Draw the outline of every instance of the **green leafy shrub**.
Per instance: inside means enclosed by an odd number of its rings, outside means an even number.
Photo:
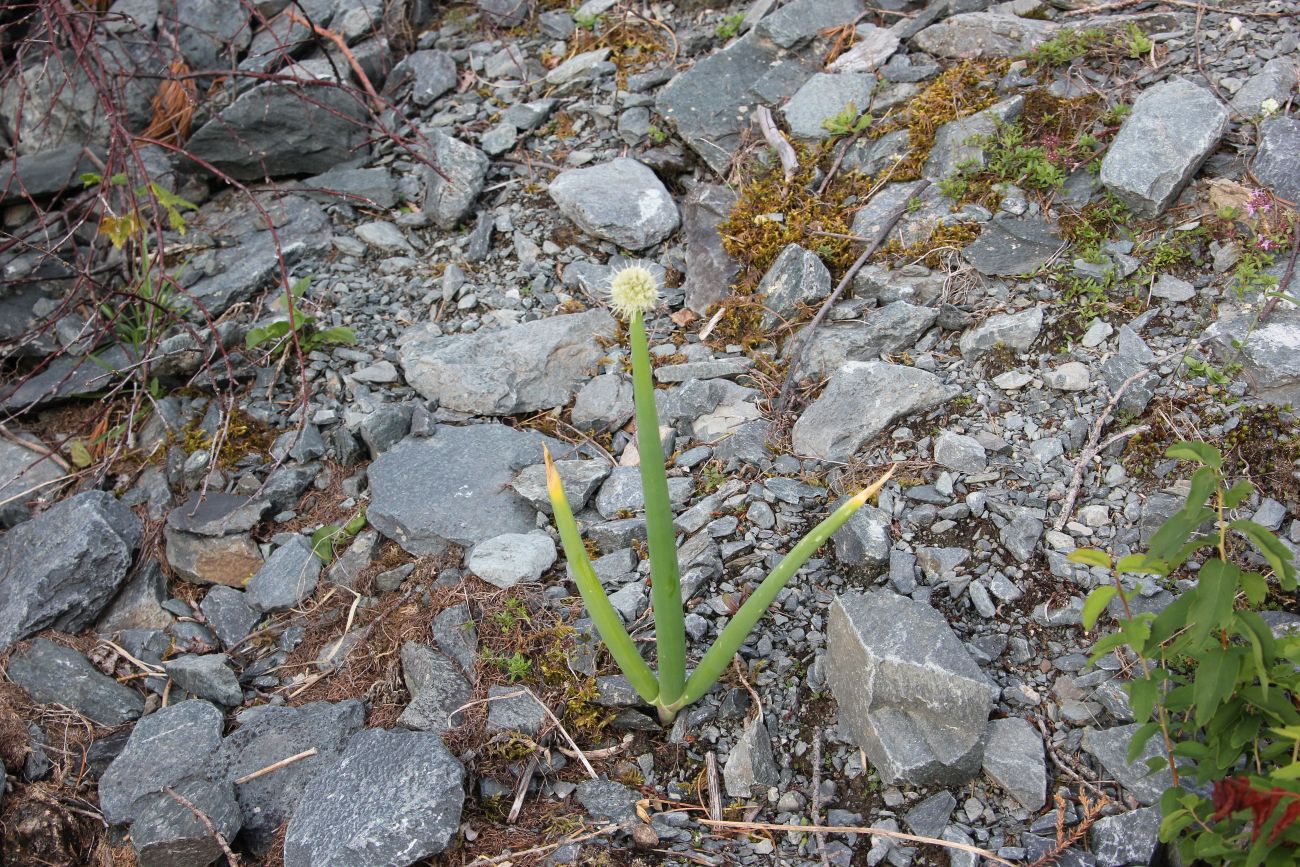
[[[354,331],[349,327],[317,328],[318,317],[309,315],[298,306],[310,283],[310,277],[303,277],[294,283],[289,292],[287,302],[288,316],[264,326],[255,326],[247,332],[245,343],[248,350],[269,343],[271,354],[286,352],[293,346],[295,334],[298,346],[304,354],[329,344],[353,344],[357,341]]]
[[[1298,586],[1292,552],[1265,527],[1234,515],[1255,489],[1249,481],[1228,482],[1219,450],[1203,442],[1178,442],[1165,454],[1196,464],[1184,506],[1156,531],[1145,554],[1131,554],[1114,563],[1103,551],[1081,548],[1070,556],[1074,561],[1112,570],[1112,582],[1090,592],[1083,610],[1083,625],[1090,630],[1117,599],[1123,612],[1119,629],[1096,642],[1093,659],[1126,646],[1137,659],[1140,675],[1126,685],[1136,721],[1142,723],[1129,744],[1128,761],[1136,761],[1154,736],[1162,740],[1166,755],[1147,760],[1153,770],[1167,765],[1174,783],[1161,797],[1161,840],[1176,845],[1184,863],[1292,865],[1300,854],[1300,708],[1300,633],[1276,636],[1256,610],[1279,591],[1292,595]],[[1208,547],[1208,556],[1199,566],[1197,583],[1158,613],[1132,611],[1126,576],[1146,575],[1167,579]]]

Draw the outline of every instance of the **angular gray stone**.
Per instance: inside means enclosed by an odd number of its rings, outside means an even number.
[[[1016,514],[1014,518],[1001,528],[999,536],[1003,546],[1018,562],[1025,563],[1033,557],[1045,528],[1043,520],[1035,516],[1026,509]]]
[[[1071,361],[1062,364],[1044,375],[1044,381],[1048,387],[1064,391],[1084,391],[1088,389],[1091,383],[1089,367],[1081,362]]]
[[[248,46],[251,36],[249,21],[250,9],[246,7],[233,8],[211,0],[177,0],[174,7],[180,51],[191,68],[197,70],[230,69],[239,52]]]
[[[221,584],[241,588],[263,564],[262,556],[256,544],[246,535],[204,537],[181,532],[165,527],[164,536],[166,544],[165,555],[168,563],[181,579],[200,584]]]
[[[618,373],[607,373],[592,377],[577,393],[571,412],[571,421],[578,430],[602,432],[619,429],[631,419],[635,410],[632,386],[628,377]]]
[[[754,788],[759,787],[763,790],[778,783],[779,775],[769,735],[761,715],[746,724],[727,756],[723,769],[724,787],[728,796],[747,799],[755,795]]]
[[[827,68],[835,72],[873,72],[885,63],[900,47],[900,37],[890,30],[863,22],[855,27],[856,40],[852,46],[833,61]],[[886,75],[886,80],[900,80]]]
[[[503,27],[515,27],[525,22],[528,18],[530,11],[530,5],[529,0],[477,0],[477,5],[493,24]]]
[[[377,408],[362,419],[357,431],[372,457],[377,457],[409,433],[413,414],[413,407],[408,404],[386,404]]]
[[[269,510],[270,504],[264,500],[257,500],[242,496],[213,491],[202,497],[198,492],[192,493],[183,504],[175,508],[168,514],[167,525],[172,529],[196,535],[214,537],[249,532]]]
[[[606,462],[593,460],[569,460],[555,462],[556,469],[560,476],[568,504],[575,513],[582,510],[610,473],[610,467]],[[511,488],[538,510],[549,515],[553,513],[546,483],[546,472],[544,464],[535,464],[522,470],[510,484]]]
[[[1160,274],[1151,288],[1151,294],[1156,297],[1173,302],[1180,302],[1187,301],[1195,297],[1195,289],[1192,284],[1168,274]]]
[[[504,534],[490,538],[476,544],[469,553],[466,560],[466,568],[475,575],[500,588],[507,589],[521,582],[536,582],[541,576],[556,561],[557,553],[555,544],[546,533],[535,532],[526,534],[514,533]]]
[[[830,137],[832,133],[825,127],[825,122],[845,113],[851,105],[858,115],[867,111],[875,84],[875,76],[860,72],[843,72],[839,73],[816,73],[798,89],[781,110],[791,134],[797,138],[819,140]]]
[[[620,513],[641,511],[645,504],[639,467],[616,467],[611,472],[595,496],[593,505],[602,516],[608,519],[618,517]],[[668,480],[669,503],[675,509],[681,509],[689,499],[694,489],[694,481],[689,477],[673,477]]]
[[[284,859],[287,867],[401,867],[442,851],[457,833],[464,796],[464,769],[435,733],[367,729],[352,736],[339,763],[309,781],[290,820],[285,840]]]
[[[825,660],[828,681],[839,704],[841,721],[886,782],[904,782],[915,785],[960,785],[978,773],[983,757],[988,715],[996,692],[942,616],[932,607],[881,589],[861,594],[838,595],[831,609]]]
[[[478,149],[459,140],[438,129],[427,129],[425,135],[429,141],[427,157],[439,169],[436,173],[429,165],[421,168],[425,191],[423,210],[441,229],[451,229],[469,213],[483,187],[489,164],[488,157]]]
[[[1164,791],[1172,785],[1172,776],[1167,765],[1163,765],[1153,774],[1146,763],[1148,759],[1165,755],[1158,735],[1147,742],[1143,752],[1131,765],[1127,760],[1129,744],[1133,734],[1142,726],[1138,722],[1127,725],[1106,729],[1085,728],[1081,744],[1082,748],[1100,762],[1109,778],[1117,782],[1143,805],[1150,806],[1158,802]]]
[[[297,537],[276,549],[261,568],[248,580],[246,587],[246,602],[257,611],[268,612],[291,608],[299,604],[314,592],[322,569],[322,562],[312,549],[310,542],[302,536]]]
[[[962,250],[962,254],[980,273],[989,276],[1009,276],[1032,275],[1061,249],[1063,242],[1052,225],[1041,217],[1035,216],[1017,218],[1004,214],[998,214],[984,226],[979,236]]]
[[[80,185],[79,178],[83,173],[95,171],[97,167],[96,157],[101,160],[104,154],[100,148],[87,148],[80,143],[63,145],[49,150],[26,154],[7,161],[0,169],[0,205],[8,205],[30,197],[37,198],[52,195],[66,189],[77,189]]]
[[[793,49],[813,39],[824,29],[859,20],[865,10],[863,0],[794,0],[776,11],[763,17],[757,25],[757,32],[783,49]]]
[[[995,136],[1000,125],[1014,122],[1023,111],[1024,97],[1014,96],[969,116],[948,122],[936,130],[933,144],[923,170],[924,176],[936,181],[948,177],[967,164],[983,167],[985,163],[985,149],[973,139]]]
[[[1221,304],[1219,310],[1220,318],[1206,332],[1221,357],[1242,363],[1254,392],[1263,400],[1279,405],[1300,405],[1300,354],[1295,350],[1300,343],[1300,310],[1279,306],[1262,325],[1257,324],[1258,305]],[[1300,289],[1300,274],[1291,281],[1290,295]]]
[[[889,563],[892,544],[891,518],[885,511],[867,504],[860,507],[832,536],[836,558],[846,567],[873,569],[883,567]],[[834,504],[833,508],[839,508],[848,498],[844,498]]]
[[[1173,78],[1142,92],[1133,103],[1132,111],[1113,140],[1101,164],[1100,181],[1117,197],[1139,216],[1156,217],[1169,206],[1205,160],[1215,150],[1227,127],[1230,112],[1208,89],[1181,78]]]
[[[602,309],[562,315],[532,321],[503,329],[434,337],[418,331],[410,333],[399,351],[399,361],[409,384],[425,397],[438,400],[443,408],[483,415],[509,415],[566,405],[593,373],[606,351],[601,342],[614,338],[615,319]]]
[[[430,105],[441,96],[456,86],[458,78],[455,62],[447,52],[431,49],[412,51],[396,65],[385,84],[385,91],[396,91],[409,82],[411,89],[410,98],[415,105],[422,108]]]
[[[470,700],[472,689],[466,675],[474,671],[474,667],[465,668],[457,661],[431,647],[412,641],[403,643],[401,654],[403,676],[411,701],[398,720],[399,726],[422,731],[443,732],[453,727],[454,721],[450,719],[451,714]]]
[[[959,344],[963,358],[975,360],[999,346],[1004,346],[1019,352],[1026,352],[1037,339],[1043,325],[1043,311],[1040,306],[1016,313],[994,315],[973,326],[962,335]]]
[[[246,594],[240,590],[222,585],[215,585],[209,589],[200,606],[208,625],[217,636],[224,646],[228,648],[249,634],[261,617],[261,613],[249,604]]]
[[[489,688],[488,696],[489,702],[488,706],[487,729],[488,733],[501,732],[518,732],[535,738],[546,720],[545,710],[528,691],[505,684],[496,684]]]
[[[163,662],[164,669],[177,686],[190,695],[229,707],[241,705],[244,698],[235,673],[229,666],[229,658],[225,653],[202,654],[184,654]]]
[[[1090,830],[1091,850],[1098,867],[1144,867],[1152,863],[1159,842],[1158,833],[1161,822],[1160,807],[1144,807],[1114,816],[1105,817],[1094,823]]]
[[[1261,107],[1266,100],[1273,99],[1280,105],[1285,104],[1298,85],[1298,75],[1295,61],[1286,57],[1276,57],[1263,64],[1259,71],[1252,75],[1232,97],[1231,106],[1238,113],[1247,118],[1257,117],[1263,113]]]
[[[337,702],[318,701],[296,707],[256,706],[238,714],[239,727],[223,739],[209,766],[211,778],[228,783],[281,760],[313,748],[317,754],[297,761],[275,771],[236,786],[235,791],[243,817],[243,837],[256,852],[263,852],[271,845],[279,828],[292,813],[308,781],[319,773],[327,773],[340,758],[349,739],[365,725],[365,707],[357,700]]]
[[[1252,165],[1252,171],[1259,181],[1276,195],[1291,201],[1300,201],[1300,118],[1277,116],[1261,122],[1259,147]]]
[[[478,649],[478,643],[475,625],[468,606],[462,603],[447,608],[433,618],[432,631],[439,648],[451,657],[471,679],[475,679]]]
[[[636,804],[640,797],[637,792],[617,782],[600,779],[585,780],[577,785],[575,795],[578,801],[591,816],[601,822],[612,822],[625,826],[637,821]]]
[[[397,183],[392,173],[385,167],[367,168],[336,168],[304,180],[301,185],[303,193],[314,198],[332,199],[341,196],[345,201],[354,202],[360,199],[362,204],[368,204],[380,209],[393,208],[400,200]]]
[[[189,152],[239,180],[251,180],[288,175],[318,174],[365,156],[367,108],[364,101],[347,89],[327,86],[311,88],[312,99],[304,99],[301,86],[269,81],[244,92],[192,135],[185,146]]]
[[[986,449],[974,438],[944,430],[935,440],[933,448],[934,461],[952,471],[970,474],[982,472],[987,466]]]
[[[737,194],[727,187],[711,184],[699,184],[688,193],[682,204],[682,231],[686,246],[685,258],[686,266],[683,287],[685,294],[685,306],[704,316],[710,306],[722,300],[728,293],[739,272],[740,264],[723,249],[722,239],[717,229],[718,225],[728,217],[737,200]]]
[[[1027,53],[1053,38],[1059,33],[1061,25],[1049,21],[1026,18],[989,11],[978,11],[952,15],[920,31],[913,39],[913,45],[924,52],[939,57],[955,59],[967,59],[1016,56]]]
[[[620,157],[606,163],[562,172],[548,185],[548,193],[561,212],[589,234],[615,243],[630,250],[640,250],[658,243],[672,234],[680,226],[680,215],[675,203],[663,184],[649,167],[632,159]]]
[[[210,864],[223,856],[222,848],[207,825],[188,808],[167,794],[159,793],[142,798],[138,815],[131,826],[130,836],[140,867],[191,867]],[[227,782],[215,782],[200,778],[191,778],[177,783],[173,790],[196,807],[226,841],[232,840],[241,829],[242,819],[233,786]]]
[[[442,552],[449,543],[468,546],[505,532],[528,533],[536,528],[536,509],[508,487],[521,468],[537,463],[544,442],[549,444],[554,456],[563,460],[570,447],[536,433],[517,430],[498,423],[457,427],[440,427],[435,437],[405,439],[369,465],[371,504],[366,513],[372,525],[412,554],[425,555]]]
[[[983,764],[984,771],[994,782],[1031,812],[1038,812],[1046,802],[1047,772],[1043,743],[1037,729],[1021,718],[1004,718],[990,721],[987,742],[985,746]]]
[[[702,380],[717,378],[735,378],[751,370],[753,365],[751,359],[740,357],[725,357],[709,360],[662,365],[654,369],[654,381],[662,383],[682,383],[693,379]]]
[[[893,421],[915,412],[931,408],[955,397],[961,389],[945,385],[934,375],[916,368],[879,362],[848,362],[836,372],[820,398],[807,408],[793,427],[792,442],[795,453],[832,461],[847,461],[868,441],[886,429]]]
[[[61,704],[100,725],[114,726],[139,718],[144,708],[143,698],[138,692],[99,671],[79,652],[39,637],[27,649],[12,656],[7,669],[8,678],[20,686],[36,701],[43,704]]]
[[[156,559],[138,564],[133,576],[123,586],[95,624],[95,630],[101,634],[110,634],[129,629],[167,629],[174,623],[174,616],[162,607],[162,603],[168,599],[167,580]]]
[[[104,491],[88,491],[69,498],[7,532],[0,540],[0,649],[49,628],[76,634],[92,625],[122,584],[143,534],[141,522],[128,507]]]
[[[373,220],[355,226],[354,231],[358,238],[368,245],[380,251],[399,253],[414,253],[413,249],[403,233],[396,225],[388,221],[380,220]]]
[[[769,328],[786,323],[799,312],[799,304],[816,305],[831,294],[831,279],[829,271],[818,255],[796,244],[789,244],[781,252],[765,274],[755,291],[755,295],[762,300],[766,309],[763,315],[763,328]]]
[[[161,709],[144,717],[137,722],[124,748],[104,773],[99,782],[100,808],[109,824],[117,825],[134,821],[146,797],[191,776],[201,776],[220,745],[223,719],[220,711],[208,701],[188,700]]]
[[[938,837],[943,830],[957,805],[957,800],[949,791],[943,790],[927,798],[904,814],[903,821],[913,834],[930,837]]]
[[[884,354],[892,354],[911,350],[922,336],[935,322],[939,312],[933,308],[919,306],[903,301],[897,301],[866,312],[864,322],[839,322],[821,325],[812,334],[800,370],[808,376],[818,378],[830,376],[848,361],[874,361]],[[797,340],[788,341],[782,353],[785,358],[790,359],[810,333],[806,328],[800,331]]]
[[[1130,326],[1120,326],[1116,353],[1104,362],[1101,369],[1102,376],[1112,396],[1128,378],[1138,373],[1144,368],[1152,368],[1157,356]],[[1153,370],[1149,373],[1140,377],[1128,386],[1117,405],[1119,411],[1136,415],[1143,411],[1154,395],[1155,388],[1159,381],[1159,375]]]

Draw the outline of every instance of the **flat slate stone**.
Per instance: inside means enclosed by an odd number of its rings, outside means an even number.
[[[832,135],[825,122],[844,114],[851,108],[858,114],[866,113],[876,81],[874,75],[858,72],[840,72],[836,73],[816,73],[796,91],[783,108],[782,113],[792,135],[802,139],[821,140]]]
[[[1258,307],[1254,304],[1244,305],[1220,304],[1220,319],[1207,330],[1218,353],[1224,358],[1242,362],[1247,370],[1252,389],[1261,399],[1277,405],[1300,405],[1300,353],[1295,350],[1300,344],[1300,310],[1278,307],[1261,326],[1256,321]],[[1291,280],[1289,292],[1293,297],[1300,288],[1300,272]]]
[[[963,256],[982,274],[989,276],[1009,276],[1032,275],[1056,254],[1064,243],[1051,224],[1040,217],[1016,218],[1000,213],[984,226],[979,237],[963,249]]]
[[[374,527],[412,554],[425,555],[442,552],[449,543],[468,546],[505,532],[525,533],[536,529],[536,510],[508,486],[521,468],[537,463],[545,441],[556,458],[565,458],[571,447],[533,432],[525,432],[496,423],[461,427],[440,427],[436,435],[428,438],[408,437],[373,462],[368,469],[372,501],[366,515]]]
[[[765,790],[779,781],[779,773],[773,754],[769,735],[760,715],[745,726],[729,752],[723,768],[724,787],[729,797],[748,798],[753,797],[755,787]]]
[[[772,328],[788,321],[798,313],[800,305],[816,305],[831,294],[831,279],[830,272],[817,254],[796,244],[789,244],[781,252],[765,274],[755,290],[755,295],[763,299],[765,309],[762,322],[764,328]]]
[[[1253,172],[1260,182],[1278,196],[1293,201],[1300,201],[1300,118],[1277,116],[1263,121],[1260,125],[1260,142],[1252,167]]]
[[[561,172],[549,185],[548,192],[561,212],[589,234],[615,243],[630,250],[642,250],[669,237],[680,226],[680,214],[672,197],[650,167],[631,159],[621,157],[603,164]]]
[[[208,826],[187,807],[164,792],[142,798],[138,815],[131,827],[130,836],[140,867],[191,867],[210,864],[223,856],[223,851]],[[215,782],[200,778],[191,778],[177,783],[173,789],[197,808],[226,841],[231,841],[240,830],[242,819],[233,786],[227,782]]]
[[[454,727],[451,714],[470,700],[472,689],[466,674],[475,672],[475,659],[465,659],[452,653],[451,649],[444,647],[446,654],[419,642],[408,641],[403,644],[401,654],[403,676],[411,701],[398,720],[398,724],[406,728],[422,731],[442,732]]]
[[[63,474],[57,464],[46,456],[9,439],[0,439],[0,501],[13,500],[0,506],[0,526],[13,526],[28,517],[27,502],[52,498],[60,490],[56,481],[62,478]]]
[[[603,309],[553,316],[502,329],[436,337],[420,331],[409,332],[399,351],[399,361],[408,382],[424,397],[438,400],[443,408],[483,415],[509,415],[566,405],[595,371],[606,350],[603,342],[612,340],[615,330],[614,318]]]
[[[968,59],[1017,56],[1031,51],[1058,34],[1062,26],[1052,22],[989,11],[980,11],[952,15],[920,31],[913,39],[913,44],[923,52],[939,57],[955,59]]]
[[[114,726],[139,718],[143,712],[144,704],[141,694],[99,671],[79,652],[39,637],[27,650],[13,654],[7,669],[8,678],[20,686],[36,701],[45,704],[61,704],[101,725]]]
[[[339,762],[310,780],[289,822],[284,851],[285,867],[401,867],[442,851],[457,833],[464,797],[464,769],[435,733],[365,729],[351,738]]]
[[[1040,306],[1015,313],[996,314],[974,325],[962,335],[959,344],[963,358],[974,360],[1001,346],[1020,352],[1027,351],[1037,339],[1043,325],[1043,311]]]
[[[190,495],[183,504],[169,511],[167,523],[172,529],[203,536],[221,536],[247,532],[257,525],[270,508],[270,504],[264,500],[257,500],[242,496],[213,491],[202,497],[196,492]]]
[[[992,721],[989,725],[988,739],[984,751],[983,768],[986,774],[1024,807],[1032,812],[1040,810],[1046,802],[1047,772],[1043,743],[1037,730],[1027,721],[1017,718],[1005,718]]]
[[[977,137],[989,137],[996,134],[1000,125],[1013,122],[1020,116],[1024,103],[1023,96],[1014,96],[969,116],[945,123],[936,131],[934,142],[924,166],[924,176],[936,181],[948,177],[968,163],[981,167],[985,164],[985,149],[973,140]]]
[[[229,657],[223,653],[206,654],[185,654],[165,661],[162,666],[176,685],[190,695],[228,707],[239,706],[244,698],[234,671],[229,666]]]
[[[246,600],[250,606],[262,613],[287,609],[299,604],[315,591],[323,564],[312,549],[310,541],[303,537],[297,536],[290,541],[276,549],[261,568],[248,580],[246,588]]]
[[[507,589],[521,582],[535,582],[556,561],[557,551],[555,544],[547,534],[539,532],[525,534],[511,533],[490,538],[475,545],[466,558],[466,568],[475,575],[500,588]]]
[[[121,586],[143,534],[141,522],[127,506],[105,491],[88,491],[69,498],[7,532],[0,540],[0,649],[49,628],[75,634],[91,626]]]
[[[686,307],[702,315],[713,305],[726,296],[739,271],[740,265],[723,247],[717,226],[729,216],[737,200],[737,194],[729,188],[713,184],[699,184],[688,193],[681,206],[683,235],[686,246],[685,258],[686,266],[683,288]]]
[[[423,210],[441,229],[451,229],[472,210],[474,203],[483,187],[490,161],[482,151],[436,129],[428,129],[423,132],[430,143],[428,156],[439,172],[425,165],[421,168],[425,189]]]
[[[1095,822],[1090,831],[1091,850],[1098,867],[1145,867],[1152,863],[1159,842],[1158,833],[1162,815],[1158,806],[1141,808],[1117,815],[1105,817]]]
[[[583,509],[610,473],[611,469],[607,462],[594,460],[567,460],[555,462],[569,506],[576,513]],[[546,473],[544,464],[535,464],[522,470],[510,484],[511,488],[538,510],[549,515],[553,513],[546,483]]]
[[[190,534],[164,527],[165,555],[168,563],[181,579],[198,584],[220,584],[241,588],[264,563],[258,546],[246,535],[207,537]]]
[[[1151,773],[1146,763],[1147,759],[1164,755],[1159,736],[1149,739],[1142,754],[1132,764],[1127,761],[1129,743],[1133,735],[1141,726],[1137,723],[1106,729],[1085,728],[1081,746],[1101,763],[1109,778],[1116,781],[1145,806],[1150,806],[1158,802],[1164,791],[1172,785],[1172,776],[1167,765]]]
[[[228,648],[248,635],[262,616],[261,612],[250,605],[246,595],[243,591],[223,585],[215,585],[208,590],[200,606],[208,625],[217,636],[224,646]]]
[[[937,309],[912,304],[905,301],[896,301],[863,313],[865,321],[838,322],[820,325],[811,335],[800,370],[805,375],[817,378],[831,376],[847,361],[874,361],[884,354],[892,354],[910,350],[939,317]],[[788,341],[781,354],[789,360],[809,334],[806,326],[793,341]]]
[[[1132,111],[1113,140],[1101,164],[1100,181],[1118,198],[1137,214],[1148,218],[1158,216],[1170,205],[1218,145],[1227,127],[1231,112],[1206,88],[1181,78],[1174,78],[1141,92],[1133,104]]]
[[[134,821],[146,797],[191,776],[201,776],[220,744],[223,720],[222,713],[211,703],[200,700],[189,700],[157,710],[137,721],[124,748],[101,777],[99,785],[100,807],[107,822],[116,825]]]

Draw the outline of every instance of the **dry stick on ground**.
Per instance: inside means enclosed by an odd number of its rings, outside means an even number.
[[[1149,3],[1153,5],[1165,5],[1193,9],[1200,7],[1204,4],[1185,0],[1130,0],[1121,1],[1080,8],[1064,12],[1061,17],[1072,17],[1106,11],[1112,11]],[[1289,17],[1295,13],[1259,11],[1249,11],[1237,9],[1229,10],[1221,9],[1214,11],[1223,12],[1230,12],[1234,15],[1251,17],[1270,18],[1276,18]]]
[[[1138,428],[1124,431],[1102,443],[1101,438],[1105,425],[1114,412],[1127,389],[1139,380],[1150,374],[1153,369],[1172,358],[1186,355],[1203,341],[1199,339],[1190,343],[1184,348],[1161,356],[1133,373],[1120,384],[1092,426],[1088,438],[1075,463],[1070,482],[1054,527],[1057,532],[1062,531],[1069,519],[1081,490],[1084,475],[1088,467],[1101,451],[1119,438],[1139,432]]]
[[[236,854],[232,851],[223,835],[217,830],[210,818],[189,800],[170,787],[166,787],[162,790],[173,799],[187,809],[201,822],[216,841],[232,867],[239,867],[241,862]]]
[[[994,853],[972,845],[867,826],[845,826],[803,825],[697,819],[700,823],[716,828],[740,830],[766,830],[799,833],[833,833],[877,835],[908,842],[932,845],[973,853],[995,863],[1015,867],[1013,863],[1001,858]]]
[[[791,392],[797,379],[797,372],[814,334],[816,329],[856,274],[876,251],[907,210],[908,202],[904,202],[891,213],[881,229],[845,273],[831,294],[822,305],[806,330],[806,335],[793,355],[773,413],[774,419],[778,419],[785,413]],[[929,185],[929,180],[921,179],[909,199],[919,197]]]
[[[760,129],[765,140],[777,153],[784,172],[784,181],[786,185],[790,184],[798,170],[798,159],[793,147],[776,126],[770,110],[765,106],[760,106],[757,111]]]
[[[620,830],[620,826],[616,824],[611,824],[585,834],[566,838],[557,842],[546,844],[517,852],[506,852],[500,855],[492,857],[484,856],[478,856],[466,867],[490,867],[510,863],[516,859],[521,859],[527,856],[540,855],[569,844],[584,842],[600,836],[605,836]]]
[[[821,821],[820,813],[821,809],[821,787],[822,733],[820,727],[814,732],[812,751],[812,777],[811,812],[810,818],[812,825],[819,825]],[[830,867],[828,855],[825,844],[825,835],[820,833],[816,835],[818,851],[824,867]]]
[[[1051,739],[1046,729],[1045,723],[1041,717],[1036,717],[1035,722],[1046,746],[1048,755],[1059,769],[1104,799],[1108,796],[1092,781],[1087,778],[1079,771],[1069,765],[1058,752],[1057,748]]]
[[[383,101],[379,97],[368,78],[342,36],[335,32],[307,20],[295,12],[291,7],[284,11],[290,21],[309,28],[317,35],[330,40],[339,48],[368,95],[371,99],[373,106],[377,112],[382,112],[384,107]]]
[[[722,802],[716,756],[712,750],[706,754],[706,783],[708,795],[708,813],[711,819],[718,820],[722,818]]]
[[[529,758],[524,770],[518,780],[514,799],[506,820],[508,824],[514,824],[517,820],[523,805],[529,786],[538,766],[537,755],[533,754]]]
[[[312,747],[306,750],[278,761],[238,778],[233,781],[236,785],[246,783],[303,759],[317,755],[317,748]]]

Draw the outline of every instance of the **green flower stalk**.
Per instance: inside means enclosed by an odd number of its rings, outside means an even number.
[[[656,409],[644,317],[658,302],[658,282],[650,270],[638,265],[622,269],[613,278],[610,291],[611,306],[628,324],[632,362],[636,428],[647,529],[658,675],[647,665],[608,599],[594,571],[549,452],[544,448],[549,495],[562,544],[580,593],[599,634],[617,665],[644,701],[656,708],[662,722],[670,723],[682,708],[698,700],[714,685],[762,616],[794,574],[838,528],[888,481],[894,468],[834,511],[805,536],[747,598],[687,679],[684,619],[676,545]]]

